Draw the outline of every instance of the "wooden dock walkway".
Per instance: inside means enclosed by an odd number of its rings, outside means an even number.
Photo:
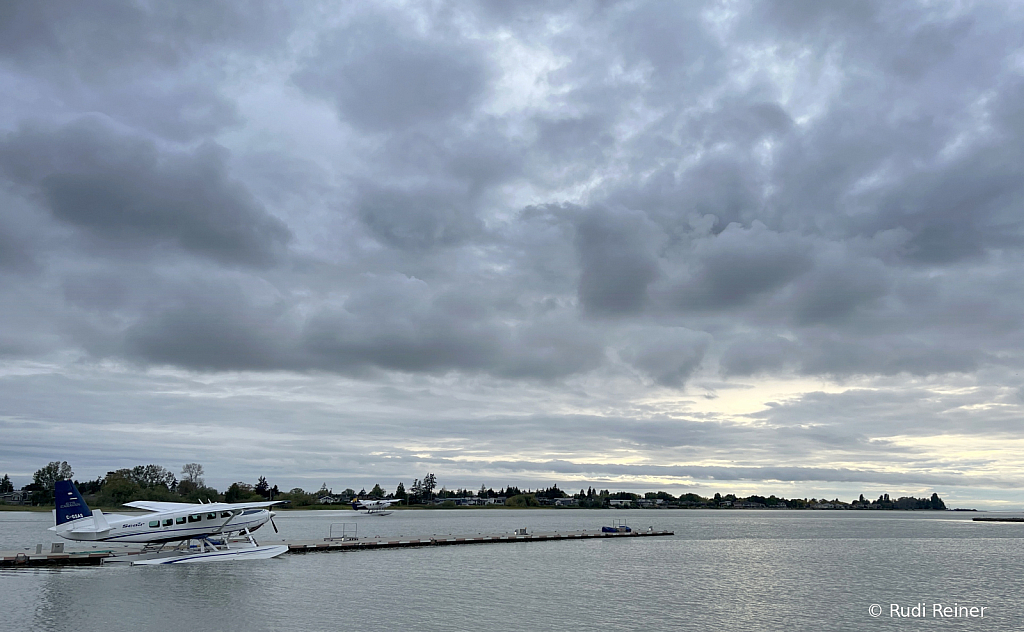
[[[599,530],[581,530],[577,531],[456,535],[436,535],[415,537],[393,536],[348,539],[338,538],[327,538],[320,540],[260,540],[261,544],[286,544],[289,548],[288,553],[333,552],[359,551],[406,547],[448,546],[453,545],[515,543],[606,538],[614,539],[674,535],[672,531],[657,530],[622,532],[603,532]],[[121,547],[108,549],[53,552],[5,551],[0,552],[0,566],[9,567],[25,566],[30,567],[64,565],[97,565],[113,558],[123,561],[125,557],[139,554],[142,549],[141,545],[136,547]]]

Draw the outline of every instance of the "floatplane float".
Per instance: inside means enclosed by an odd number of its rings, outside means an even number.
[[[49,529],[63,538],[76,541],[126,543],[141,543],[145,545],[141,554],[111,558],[109,562],[129,562],[133,565],[175,564],[250,559],[270,559],[288,551],[287,545],[259,545],[251,533],[268,522],[278,531],[269,507],[283,501],[269,501],[238,503],[183,503],[140,501],[129,502],[125,505],[151,513],[135,516],[105,514],[100,510],[91,510],[72,481],[57,481],[55,488],[55,526]],[[230,541],[234,533],[245,537],[240,541]],[[176,547],[164,550],[169,543],[178,543]]]

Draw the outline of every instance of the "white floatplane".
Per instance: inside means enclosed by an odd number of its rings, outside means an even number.
[[[277,533],[270,507],[282,501],[267,501],[240,503],[183,503],[140,501],[128,502],[127,506],[151,512],[140,516],[105,514],[100,510],[90,510],[73,481],[57,481],[55,488],[55,526],[49,529],[63,538],[78,541],[132,543],[143,543],[147,545],[142,555],[132,557],[132,564],[167,564],[218,561],[233,559],[267,559],[287,552],[287,545],[259,546],[251,533],[269,521]],[[234,543],[234,549],[227,539],[233,534],[241,534],[248,539],[240,548]],[[163,552],[164,545],[172,542],[182,543],[178,548]]]
[[[400,502],[400,499],[388,500],[361,500],[357,499],[352,502],[353,509],[357,511],[364,511],[368,515],[384,516],[389,515],[394,512],[387,510],[391,505]]]

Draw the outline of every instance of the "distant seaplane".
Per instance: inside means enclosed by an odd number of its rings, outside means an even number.
[[[91,510],[72,481],[57,481],[55,488],[55,526],[48,528],[67,540],[98,542],[141,543],[161,547],[134,560],[132,564],[164,564],[213,561],[232,559],[264,559],[274,557],[288,551],[285,545],[259,546],[251,533],[269,521],[277,533],[270,507],[283,501],[269,501],[238,503],[183,503],[140,501],[128,502],[127,506],[151,512],[140,516],[105,514],[100,510]],[[237,533],[245,535],[251,547],[230,549],[226,538]],[[161,553],[163,546],[170,542],[186,542],[197,541],[195,546],[175,552]]]
[[[400,499],[388,500],[361,500],[357,499],[352,502],[353,509],[357,511],[364,511],[368,515],[373,515],[384,516],[389,515],[394,512],[387,510],[391,505],[402,501]]]

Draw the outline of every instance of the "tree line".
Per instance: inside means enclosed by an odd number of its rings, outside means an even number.
[[[526,507],[549,504],[556,499],[573,498],[581,508],[605,508],[613,506],[647,506],[653,504],[670,507],[695,508],[747,507],[784,507],[796,509],[831,508],[914,510],[943,510],[947,508],[936,492],[929,498],[902,497],[891,499],[888,493],[869,501],[862,495],[849,503],[838,500],[787,498],[756,495],[741,497],[731,494],[704,497],[690,492],[678,496],[662,491],[641,494],[589,487],[576,493],[566,493],[555,484],[547,488],[532,490],[509,485],[496,490],[485,485],[474,491],[464,488],[448,489],[442,485],[439,490],[436,474],[430,473],[414,480],[408,489],[400,481],[394,492],[388,492],[378,483],[369,491],[348,488],[336,494],[324,483],[317,492],[308,492],[299,487],[283,492],[260,475],[255,483],[235,482],[222,493],[206,484],[203,465],[196,463],[186,463],[178,475],[162,466],[153,464],[115,470],[95,479],[75,483],[83,495],[99,506],[116,506],[138,500],[177,502],[239,502],[253,500],[284,500],[297,507],[347,502],[353,499],[398,499],[409,505],[428,505],[454,498],[503,499],[505,505]],[[57,480],[73,480],[74,472],[66,461],[54,461],[35,471],[32,483],[22,488],[32,493],[32,504],[44,505],[53,504],[53,490]],[[14,491],[9,477],[6,473],[0,480],[0,493]]]

